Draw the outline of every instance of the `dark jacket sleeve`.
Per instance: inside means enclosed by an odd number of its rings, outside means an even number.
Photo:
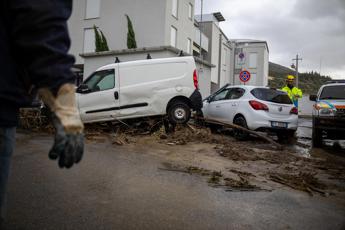
[[[69,55],[68,51],[70,47],[70,40],[67,27],[67,21],[71,14],[72,4],[72,0],[8,0],[9,7],[10,31],[13,52],[17,63],[26,71],[31,83],[38,87],[48,87],[56,91],[63,83],[74,83],[75,77],[71,70],[75,60],[73,56]]]

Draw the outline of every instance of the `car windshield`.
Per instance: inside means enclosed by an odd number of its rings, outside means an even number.
[[[332,99],[345,100],[345,85],[337,85],[333,86],[328,86],[324,87],[321,94],[319,99],[322,100],[328,99]]]
[[[292,102],[287,94],[284,92],[273,89],[265,88],[256,88],[251,91],[251,94],[258,99],[271,102],[283,104],[292,104]]]

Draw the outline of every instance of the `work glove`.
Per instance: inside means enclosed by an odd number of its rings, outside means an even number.
[[[49,88],[41,88],[38,92],[44,102],[50,109],[52,113],[52,122],[55,129],[55,138],[53,146],[49,153],[49,158],[53,160],[58,160],[59,167],[64,168],[70,168],[73,164],[78,163],[82,159],[84,148],[84,140],[83,131],[84,127],[79,114],[78,110],[76,106],[75,87],[73,84],[64,84],[58,90],[55,97]]]

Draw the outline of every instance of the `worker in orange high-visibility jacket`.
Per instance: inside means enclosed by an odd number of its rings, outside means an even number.
[[[298,99],[301,98],[302,98],[302,90],[294,86],[294,80],[295,80],[294,76],[290,75],[288,75],[286,81],[286,86],[285,86],[281,89],[286,92],[296,107],[298,107]]]

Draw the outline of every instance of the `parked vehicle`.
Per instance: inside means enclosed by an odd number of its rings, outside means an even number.
[[[322,146],[322,141],[324,138],[333,139],[345,139],[345,80],[343,81],[332,81],[320,87],[317,95],[310,95],[310,100],[315,102],[313,110],[313,114],[312,143],[314,147],[318,147]]]
[[[167,115],[171,123],[186,123],[190,118],[191,114],[191,110],[200,110],[202,106],[202,100],[201,95],[198,89],[198,78],[194,59],[191,57],[182,57],[158,59],[152,59],[110,64],[100,68],[85,80],[83,84],[77,88],[77,101],[81,116],[82,121],[86,123],[117,120],[162,115]]]
[[[204,100],[203,109],[204,118],[226,123],[235,124],[245,127],[251,130],[260,131],[271,131],[277,133],[279,138],[292,137],[297,129],[298,117],[298,111],[286,93],[282,91],[265,87],[261,87],[242,85],[238,85],[236,86],[227,86],[217,92]],[[245,139],[248,134],[237,130],[235,133],[235,137],[239,139]],[[210,127],[214,127],[212,123]]]

